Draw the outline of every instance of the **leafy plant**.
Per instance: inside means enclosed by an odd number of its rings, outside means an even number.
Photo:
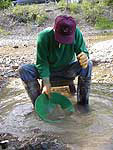
[[[19,21],[19,22],[23,22],[25,23],[29,22],[34,21],[40,25],[44,23],[43,22],[47,19],[47,15],[44,9],[45,8],[40,7],[39,9],[38,5],[34,5],[36,4],[32,5],[26,5],[22,6],[18,5],[16,7],[12,8],[12,12],[13,18]]]
[[[108,6],[109,6],[113,5],[113,0],[104,0],[104,3]]]
[[[102,7],[101,3],[92,2],[84,1],[83,2],[81,7],[82,9],[87,22],[90,22],[91,24],[95,24],[99,15],[100,17],[103,12],[103,5]]]
[[[69,6],[68,6],[71,13],[79,13],[80,9],[80,5],[78,3],[74,2],[75,3],[69,3]]]
[[[58,4],[58,7],[62,10],[68,9],[71,13],[78,13],[79,11],[80,5],[79,4],[75,2],[71,3],[72,2],[68,3],[68,1],[64,0],[60,0]]]
[[[3,27],[0,26],[0,34],[5,35],[9,35],[10,33],[11,32],[7,32],[4,28],[3,30]]]
[[[11,4],[11,0],[0,0],[0,9],[4,9],[9,7]]]
[[[110,20],[104,17],[99,17],[97,20],[96,24],[95,25],[96,29],[113,29],[113,21]]]
[[[66,9],[67,8],[67,4],[65,0],[60,0],[58,4],[58,7],[62,10]]]

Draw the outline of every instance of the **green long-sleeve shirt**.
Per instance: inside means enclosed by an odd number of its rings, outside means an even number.
[[[86,53],[89,58],[89,54],[84,41],[82,34],[77,26],[75,33],[75,38],[73,43],[71,44],[61,44],[61,45],[56,41],[54,36],[54,32],[53,28],[47,28],[42,31],[38,34],[37,41],[37,52],[36,67],[38,70],[41,78],[49,78],[50,74],[52,70],[58,70],[63,68],[67,65],[74,61],[77,55],[81,52],[82,52]]]

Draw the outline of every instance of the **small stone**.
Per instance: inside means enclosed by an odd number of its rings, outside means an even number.
[[[12,47],[14,48],[18,48],[20,47],[16,45],[14,46]]]
[[[48,150],[48,143],[46,142],[41,142],[41,148],[45,150]]]
[[[14,65],[13,64],[12,69],[16,70],[14,69],[18,69],[19,65]]]
[[[1,141],[0,144],[0,145],[2,149],[6,149],[8,146],[9,140],[3,140],[5,141]]]

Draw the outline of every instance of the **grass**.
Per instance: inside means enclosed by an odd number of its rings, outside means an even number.
[[[107,4],[104,2],[95,3],[97,2],[95,1],[96,2],[92,1],[94,2],[89,2],[85,0],[85,2],[84,0],[81,6],[83,13],[84,17],[85,17],[87,22],[91,24],[97,29],[103,29],[101,30],[106,29],[113,29],[113,20],[108,19],[110,18],[103,17],[104,11],[105,8],[106,10],[106,6],[109,4],[107,2]],[[107,1],[112,2],[109,0],[106,1],[109,2]],[[107,14],[106,15],[107,17]]]
[[[107,18],[102,17],[102,15],[103,15],[106,4],[105,2],[100,2],[98,3],[95,1],[90,2],[85,0],[81,3],[79,4],[75,2],[76,3],[70,3],[67,5],[66,1],[62,0],[58,3],[58,7],[63,10],[65,10],[67,8],[73,16],[75,16],[75,14],[77,19],[77,15],[80,14],[81,14],[81,11],[83,15],[82,17],[86,19],[86,21],[97,29],[113,29],[113,21],[111,21]],[[107,0],[108,3],[108,1],[111,2],[111,0]]]

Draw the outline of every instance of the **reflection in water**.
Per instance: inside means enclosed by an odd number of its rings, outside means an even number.
[[[20,80],[18,79],[14,79],[16,80],[11,80],[7,86],[2,92],[0,99],[0,132],[6,132],[14,134],[22,138],[25,136],[29,136],[29,135],[33,129],[38,128],[39,128],[43,131],[44,131],[58,135],[63,139],[64,143],[67,143],[69,147],[74,150],[107,150],[112,150],[113,148],[113,103],[112,98],[108,97],[101,96],[91,93],[90,100],[90,102],[91,112],[84,114],[77,111],[73,114],[70,116],[66,117],[64,121],[59,123],[51,124],[46,123],[41,120],[40,119],[33,110],[32,105],[27,95],[24,90],[23,86]],[[75,102],[76,97],[70,97],[70,98],[74,104]],[[104,88],[105,90],[105,85]]]

